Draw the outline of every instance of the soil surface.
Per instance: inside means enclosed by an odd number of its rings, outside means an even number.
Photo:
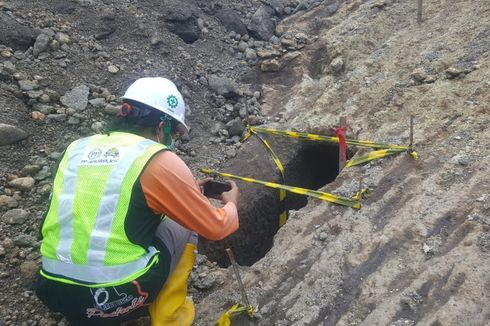
[[[278,214],[283,210],[276,191],[241,181],[240,231],[221,242],[200,241],[201,254],[193,272],[189,290],[197,309],[195,325],[211,325],[231,306],[242,301],[239,286],[223,250],[230,246],[235,252],[249,300],[258,308],[256,325],[488,325],[490,318],[490,130],[490,4],[487,0],[423,1],[423,21],[417,24],[417,1],[369,0],[158,1],[67,0],[0,1],[0,285],[4,299],[0,304],[0,325],[67,325],[62,316],[48,311],[34,295],[32,286],[40,266],[38,228],[51,191],[52,177],[57,159],[72,140],[102,131],[116,111],[125,88],[141,76],[164,76],[176,81],[186,101],[191,132],[178,142],[176,151],[200,179],[202,166],[268,181],[281,182],[280,174],[266,149],[255,136],[243,143],[239,142],[247,124],[279,129],[331,135],[341,116],[347,116],[347,137],[382,143],[408,145],[410,141],[410,116],[414,115],[414,147],[420,159],[415,160],[405,152],[346,169],[337,175],[337,146],[268,135],[264,136],[284,164],[287,184],[353,197],[361,185],[369,191],[358,210],[315,199],[288,195],[285,206],[290,209],[287,225],[278,228]],[[349,145],[349,156],[359,157],[370,150]],[[149,319],[141,319],[133,324],[146,325]],[[242,317],[236,324],[253,324]]]

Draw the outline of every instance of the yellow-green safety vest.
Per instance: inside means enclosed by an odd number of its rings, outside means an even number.
[[[129,133],[115,132],[108,135],[96,135],[80,139],[70,144],[60,162],[54,181],[51,202],[41,230],[43,239],[41,247],[42,261],[41,274],[46,278],[67,283],[89,286],[112,286],[128,282],[143,274],[158,261],[158,251],[153,247],[145,248],[131,242],[127,237],[124,226],[133,187],[147,163],[156,153],[167,148],[151,140]]]

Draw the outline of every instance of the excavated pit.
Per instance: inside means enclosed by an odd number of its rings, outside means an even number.
[[[239,209],[240,227],[238,231],[221,241],[209,241],[201,238],[199,248],[201,254],[205,254],[210,260],[215,261],[221,266],[226,268],[230,263],[224,249],[233,248],[238,264],[250,266],[265,255],[273,245],[273,238],[279,228],[279,214],[285,208],[280,204],[278,190],[269,188],[259,185],[237,181],[241,194]],[[265,137],[280,159],[285,169],[285,184],[311,189],[318,189],[335,180],[338,174],[338,145],[334,144],[305,141],[279,137]],[[267,181],[282,183],[280,173],[262,143],[257,138],[252,138],[244,144],[238,156],[224,167],[222,171],[237,175]],[[306,205],[309,197],[293,194],[288,192],[285,204],[287,210],[297,210]]]

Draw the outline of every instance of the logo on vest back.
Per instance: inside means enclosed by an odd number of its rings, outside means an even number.
[[[92,148],[88,148],[86,152],[83,156],[80,162],[81,165],[114,165],[119,163],[121,158],[121,149],[113,146],[114,147],[101,148],[103,147]]]

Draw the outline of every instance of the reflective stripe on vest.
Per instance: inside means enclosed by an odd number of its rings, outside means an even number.
[[[42,229],[43,239],[41,250],[43,258],[43,270],[48,273],[67,278],[90,283],[115,283],[137,274],[144,270],[157,252],[153,246],[147,249],[132,243],[127,237],[124,227],[124,222],[127,212],[133,186],[144,168],[153,155],[166,147],[153,141],[129,133],[113,133],[109,135],[96,135],[79,140],[70,145],[60,163],[53,186],[53,197]]]

